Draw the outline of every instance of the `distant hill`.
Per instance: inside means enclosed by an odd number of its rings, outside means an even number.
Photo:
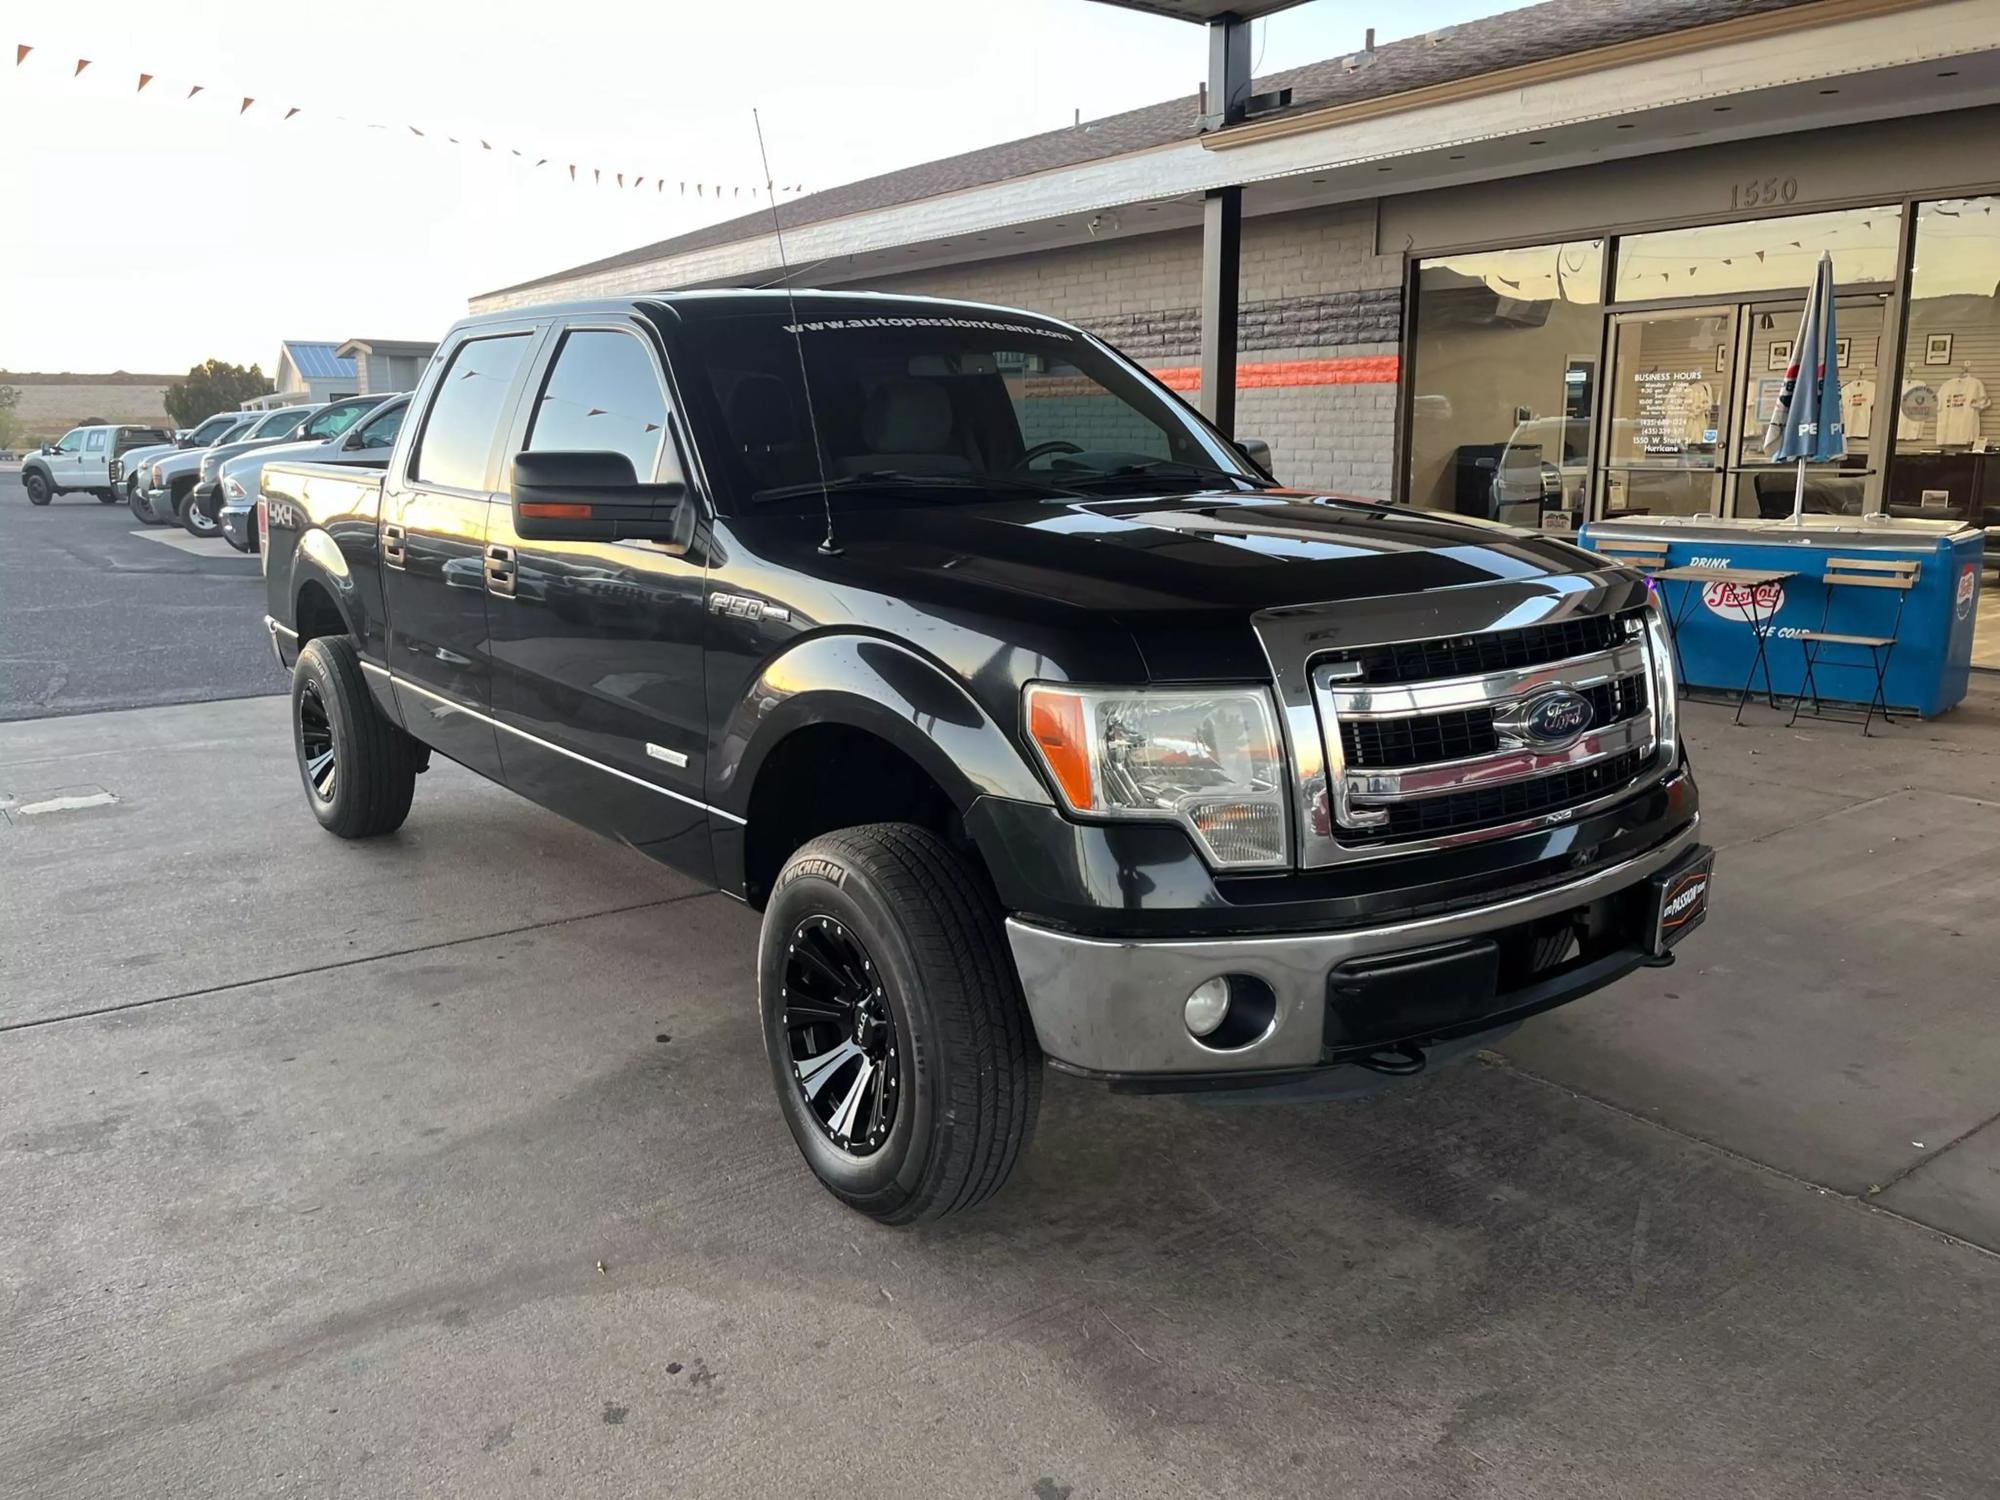
[[[0,370],[0,384],[16,387],[21,393],[15,410],[26,435],[37,439],[54,438],[89,418],[101,418],[105,421],[170,425],[164,404],[164,390],[178,375],[149,373],[19,372]]]

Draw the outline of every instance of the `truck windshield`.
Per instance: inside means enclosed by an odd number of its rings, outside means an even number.
[[[1261,488],[1269,484],[1176,402],[1075,333],[974,310],[790,317],[776,308],[770,313],[698,321],[683,330],[707,389],[694,394],[721,440],[703,445],[713,474],[739,502],[753,505],[817,504],[823,487],[846,504],[959,504],[988,492],[1063,495],[1213,488]],[[810,413],[801,374],[802,353],[812,398]]]

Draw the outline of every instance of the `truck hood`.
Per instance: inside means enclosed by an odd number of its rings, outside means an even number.
[[[1214,492],[1161,496],[947,503],[836,510],[837,556],[814,554],[821,523],[785,526],[785,563],[828,580],[950,610],[1050,617],[1110,616],[1129,630],[1155,678],[1266,673],[1249,618],[1260,610],[1583,572],[1603,564],[1567,542],[1497,523],[1304,491]]]

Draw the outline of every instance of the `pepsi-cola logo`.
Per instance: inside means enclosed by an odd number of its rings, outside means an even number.
[[[1774,582],[1749,586],[1717,580],[1703,590],[1702,602],[1709,611],[1720,618],[1760,624],[1769,622],[1783,606],[1785,596],[1782,584]]]
[[[1957,581],[1955,596],[1955,617],[1962,620],[1968,617],[1972,609],[1977,587],[1977,569],[1968,563],[1962,570]]]

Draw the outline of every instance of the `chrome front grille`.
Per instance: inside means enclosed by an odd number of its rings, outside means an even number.
[[[1295,778],[1294,819],[1300,864],[1308,869],[1399,856],[1546,827],[1613,803],[1670,766],[1677,739],[1667,640],[1643,577],[1622,568],[1591,568],[1587,571],[1506,578],[1409,594],[1376,595],[1261,611],[1251,620],[1270,667]],[[1587,702],[1589,721],[1572,740],[1549,741],[1550,716],[1529,719],[1558,688]]]
[[[1399,683],[1478,675],[1588,656],[1611,648],[1622,638],[1620,618],[1612,615],[1585,615],[1514,629],[1494,630],[1421,640],[1389,642],[1343,649],[1324,659],[1343,667],[1342,678],[1373,684]]]
[[[1559,627],[1493,632],[1497,645],[1472,634],[1439,642],[1397,643],[1396,652],[1334,652],[1310,671],[1328,752],[1327,835],[1346,846],[1374,848],[1401,841],[1451,839],[1509,831],[1523,819],[1542,819],[1625,788],[1651,764],[1660,739],[1652,708],[1651,669],[1642,610],[1565,620]],[[1371,663],[1491,661],[1502,656],[1546,659],[1482,673],[1384,683],[1369,680]],[[1590,648],[1581,654],[1549,659],[1548,652],[1581,643]]]

